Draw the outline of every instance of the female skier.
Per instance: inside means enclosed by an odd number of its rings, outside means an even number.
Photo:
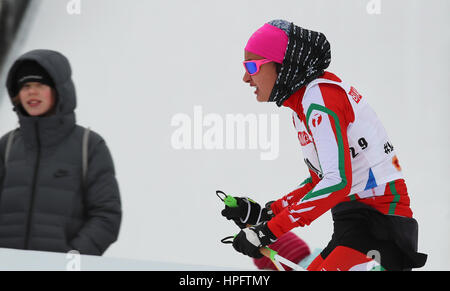
[[[322,252],[309,266],[307,270],[406,270],[423,266],[427,256],[417,252],[418,226],[410,207],[410,199],[395,150],[383,126],[370,106],[356,88],[344,82],[333,73],[326,71],[331,61],[330,44],[322,33],[305,29],[283,20],[274,20],[264,25],[253,34],[245,47],[245,73],[243,81],[256,89],[256,99],[261,102],[275,102],[279,107],[284,106],[291,108],[293,121],[310,175],[299,188],[263,208],[257,203],[247,198],[237,196],[238,208],[225,207],[221,215],[235,221],[242,229],[232,243],[236,250],[251,257],[261,257],[260,248],[275,242],[277,238],[294,228],[306,226],[331,209],[334,225],[334,230],[331,240]]]

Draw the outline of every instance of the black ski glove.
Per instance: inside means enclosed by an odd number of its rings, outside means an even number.
[[[253,258],[262,258],[263,256],[259,249],[262,247],[269,245],[273,243],[277,240],[276,236],[271,232],[267,225],[267,221],[256,226],[243,229],[234,239],[233,246],[235,249],[237,251]]]
[[[262,208],[258,203],[254,201],[249,198],[243,197],[234,197],[237,201],[237,207],[233,207],[225,206],[225,209],[222,210],[221,214],[229,220],[232,220],[242,229],[247,227],[247,225],[256,225],[262,222],[270,220],[274,216],[269,205],[273,202],[266,203],[266,208]]]

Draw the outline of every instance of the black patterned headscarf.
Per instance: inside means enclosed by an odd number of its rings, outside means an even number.
[[[275,103],[280,106],[294,93],[309,83],[323,74],[326,68],[330,65],[331,59],[331,51],[330,44],[324,34],[302,28],[284,20],[275,20],[268,23],[283,30],[288,36],[288,44],[280,72],[270,96],[269,101]]]

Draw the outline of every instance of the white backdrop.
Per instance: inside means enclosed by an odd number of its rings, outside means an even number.
[[[252,89],[242,82],[243,48],[251,33],[268,21],[280,18],[292,21],[298,25],[325,33],[332,45],[332,63],[329,70],[356,87],[374,108],[383,122],[397,151],[406,178],[415,218],[419,221],[419,249],[430,255],[425,270],[450,270],[450,210],[450,191],[447,185],[449,170],[449,64],[450,39],[448,30],[450,5],[449,0],[397,0],[296,1],[241,0],[237,1],[183,0],[156,1],[140,0],[81,0],[80,13],[70,14],[67,9],[68,0],[34,0],[7,64],[27,50],[45,48],[61,51],[71,60],[78,97],[77,119],[79,124],[90,127],[104,137],[113,154],[123,202],[123,221],[119,239],[106,253],[107,257],[148,260],[254,269],[251,260],[235,252],[231,246],[221,245],[219,239],[237,232],[236,226],[220,217],[221,204],[214,193],[218,188],[235,195],[247,195],[262,203],[281,197],[308,176],[292,124],[290,110],[270,104],[257,103]],[[228,114],[279,114],[279,154],[276,160],[262,161],[258,150],[174,150],[170,139],[177,128],[170,124],[176,113],[185,113],[193,119],[195,105],[201,106],[204,115],[214,113],[224,118]],[[313,248],[326,246],[332,230],[331,214],[327,213],[306,228],[293,230]],[[16,126],[17,121],[4,86],[6,76],[5,67],[1,74],[0,135]]]

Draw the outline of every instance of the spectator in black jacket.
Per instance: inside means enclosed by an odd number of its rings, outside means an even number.
[[[5,248],[61,252],[76,250],[85,255],[102,255],[105,251],[118,237],[122,214],[120,196],[112,158],[104,140],[96,133],[76,125],[75,118],[76,97],[74,85],[71,78],[71,69],[67,58],[58,52],[47,50],[34,50],[23,55],[14,63],[9,72],[6,85],[19,120],[20,128],[7,134],[0,139],[0,248]]]

